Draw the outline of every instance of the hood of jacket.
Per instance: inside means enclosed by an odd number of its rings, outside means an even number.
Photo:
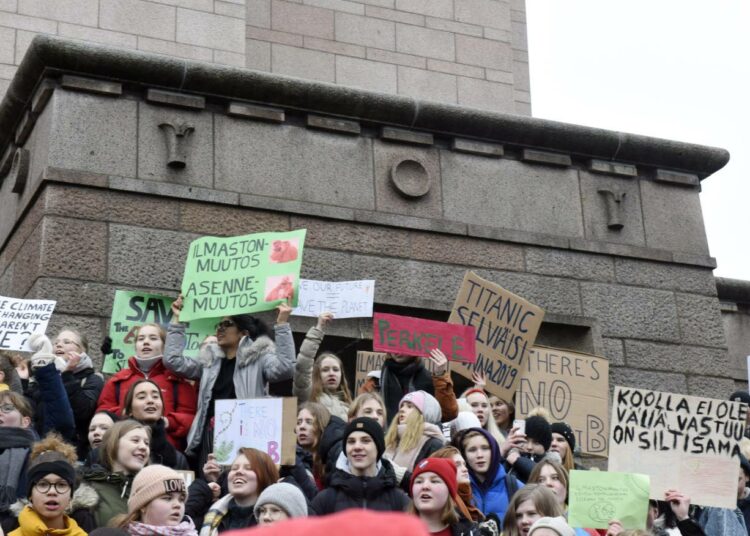
[[[241,339],[237,351],[237,366],[243,368],[256,361],[264,354],[270,351],[275,351],[275,344],[273,340],[267,336],[263,335],[254,340],[246,336]],[[209,368],[214,364],[216,360],[226,358],[225,353],[215,342],[207,345],[199,354],[198,360],[204,367]]]
[[[493,486],[499,477],[504,478],[506,473],[503,464],[498,443],[488,431],[480,427],[481,428],[470,428],[463,431],[457,439],[462,456],[466,459],[463,437],[467,434],[474,431],[481,433],[485,437],[489,444],[491,453],[491,458],[489,468],[483,481],[481,481],[471,467],[468,466],[469,473],[472,481],[476,483],[477,487],[482,490],[486,490]]]

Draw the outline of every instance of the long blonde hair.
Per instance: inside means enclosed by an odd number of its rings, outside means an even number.
[[[424,434],[425,422],[421,412],[415,408],[407,417],[404,423],[404,431],[400,439],[398,431],[399,423],[398,424],[399,415],[397,414],[393,419],[385,437],[386,447],[388,449],[398,450],[404,452],[416,448]]]
[[[326,393],[337,398],[343,402],[348,406],[352,403],[352,398],[350,389],[344,373],[344,368],[343,363],[337,355],[329,352],[324,352],[315,359],[312,374],[312,383],[310,401],[318,402],[322,394]],[[330,391],[324,387],[321,377],[321,362],[327,358],[333,358],[337,363],[341,372],[341,379],[338,388],[334,391]]]
[[[487,423],[481,427],[491,434],[499,445],[505,442],[505,437],[496,423],[492,414],[490,399],[486,392],[477,388],[471,388],[464,391],[459,399],[466,401],[466,405],[469,407],[469,411],[473,411],[473,409],[468,401],[468,396],[472,394],[483,394],[487,400],[488,408]]]

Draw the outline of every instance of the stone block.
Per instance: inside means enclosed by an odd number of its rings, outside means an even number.
[[[241,19],[185,9],[177,8],[176,38],[178,42],[210,48],[230,51],[244,54],[245,46],[245,22]]]
[[[196,234],[116,224],[110,224],[109,248],[107,260],[109,269],[108,279],[111,283],[130,285],[137,287],[168,289],[179,289],[184,272],[184,264],[190,242],[200,236]]]
[[[48,160],[50,166],[123,176],[135,176],[137,151],[136,146],[137,103],[131,100],[106,98],[82,93],[56,90],[45,112],[54,115],[50,134]]]
[[[353,217],[355,221],[379,225],[389,226],[447,234],[463,235],[467,235],[467,227],[463,224],[443,219],[435,219],[418,217],[392,213],[386,213],[378,211],[355,210]]]
[[[269,29],[257,28],[250,26],[246,26],[246,38],[262,41],[267,41],[273,43],[277,43],[301,47],[303,44],[303,36],[270,30]]]
[[[726,400],[730,394],[734,392],[737,388],[734,381],[730,378],[724,378],[704,376],[688,376],[688,393],[695,396],[713,398],[721,400]],[[746,380],[742,385],[741,389],[748,389]]]
[[[648,181],[640,181],[646,242],[649,247],[666,249],[673,251],[704,255],[709,254],[698,191],[694,189],[681,188],[670,185]]]
[[[243,68],[247,66],[246,61],[245,53],[239,53],[220,50],[213,50],[213,63]]]
[[[160,3],[168,4],[169,5],[202,11],[213,12],[216,4],[219,0],[159,0]],[[244,0],[228,0],[220,3],[230,3],[236,5],[244,5]]]
[[[306,248],[304,252],[304,260],[301,271],[301,278],[328,281],[342,281],[353,280],[364,277],[367,272],[359,272],[352,268],[352,254],[338,251],[322,250],[314,248]]]
[[[373,187],[372,140],[362,137],[349,137],[282,125],[271,125],[216,116],[216,188],[255,194],[261,192],[266,196],[335,206],[372,209],[374,205]]]
[[[418,260],[451,264],[459,263],[463,265],[500,270],[523,271],[523,250],[521,246],[465,237],[418,232],[412,232],[411,237],[411,251],[410,258]]]
[[[272,72],[308,79],[329,82],[335,82],[335,58],[334,54],[291,47],[273,43],[271,51]]]
[[[456,45],[456,62],[471,65],[509,72],[512,70],[512,50],[509,44],[498,41],[457,34],[455,35]]]
[[[354,209],[322,204],[271,197],[267,197],[259,195],[241,194],[239,200],[240,206],[300,215],[310,215],[318,217],[330,218],[338,220],[353,220],[355,212]]]
[[[246,0],[246,22],[248,26],[253,26],[263,28],[271,28],[271,0]]]
[[[610,367],[610,391],[613,391],[615,385],[630,387],[685,394],[688,394],[687,383],[685,375],[676,373],[658,372],[651,370],[636,369],[621,367]]]
[[[426,69],[426,58],[423,58],[394,52],[376,49],[368,48],[366,50],[366,57],[371,60],[417,68]]]
[[[504,29],[500,29],[484,27],[483,32],[483,37],[487,39],[499,41],[507,43],[512,43],[513,38],[513,34],[509,31]],[[512,46],[516,46],[513,43]]]
[[[57,301],[54,314],[83,314],[109,317],[112,312],[112,304],[116,288],[106,284],[88,281],[76,281],[65,279],[46,277],[40,277],[29,291],[30,295],[40,299],[49,299],[53,298]],[[100,341],[89,341],[92,347],[98,347]]]
[[[247,9],[245,5],[238,4],[216,0],[215,2],[211,1],[214,5],[214,12],[218,15],[222,15],[242,19],[244,23]]]
[[[408,144],[429,146],[434,144],[434,138],[432,134],[391,127],[383,127],[381,130],[381,138],[387,140],[399,143],[399,142]]]
[[[267,121],[277,123],[285,122],[285,113],[283,109],[262,106],[258,106],[246,103],[236,102],[230,102],[227,108],[227,114],[231,116]]]
[[[279,0],[273,0],[271,10],[272,14],[271,27],[274,30],[332,40],[334,37],[334,23],[333,10]]]
[[[0,295],[7,296],[12,295],[13,287],[13,276],[14,266],[13,265],[6,267],[4,271],[2,270],[2,266],[0,266]]]
[[[24,243],[19,246],[8,269],[13,271],[11,288],[8,294],[12,296],[25,296],[40,274],[41,268],[41,259],[44,231],[44,222],[40,221],[33,229]]]
[[[158,182],[147,180],[133,179],[113,176],[108,178],[108,187],[113,190],[136,191],[146,194],[172,198],[187,199],[195,201],[204,201],[212,203],[235,205],[239,204],[239,194],[212,188],[204,188],[165,182]]]
[[[457,78],[458,86],[458,104],[464,106],[480,109],[502,112],[512,109],[513,105],[513,91],[512,86],[461,76]]]
[[[628,366],[647,369],[680,372],[702,375],[710,374],[714,371],[725,371],[729,366],[729,360],[725,349],[669,344],[664,344],[638,340],[625,340],[626,361]]]
[[[208,62],[212,61],[213,58],[212,49],[208,48],[189,45],[158,39],[151,38],[142,36],[138,36],[138,49],[144,51],[182,58]]]
[[[456,22],[455,21],[427,16],[425,20],[425,24],[428,28],[432,28],[451,32],[479,37],[483,37],[483,30],[481,26]]]
[[[691,344],[726,348],[726,342],[718,299],[714,297],[708,297],[677,293],[676,300],[682,342]]]
[[[558,276],[597,281],[613,281],[615,276],[613,259],[607,256],[581,253],[565,250],[529,247],[526,250],[526,270],[533,273]]]
[[[31,132],[34,126],[35,117],[31,113],[26,111],[17,126],[14,140],[17,147],[23,147]],[[11,161],[11,169],[14,175],[23,175],[23,173],[12,169],[13,163],[17,161],[14,154],[14,158]],[[14,188],[14,193],[21,193]]]
[[[57,26],[57,22],[51,20],[35,17],[20,15],[4,11],[0,11],[0,26],[33,32],[41,33],[56,34]]]
[[[23,15],[72,23],[96,27],[98,24],[98,0],[18,0],[18,13]]]
[[[0,27],[0,63],[10,64],[14,64],[14,53],[15,49],[16,29],[10,28]]]
[[[580,201],[577,174],[575,170],[534,166],[515,161],[483,158],[451,152],[444,152],[441,157],[445,217],[451,220],[483,226],[569,237],[582,235]]]
[[[362,46],[305,36],[303,41],[304,47],[325,52],[329,52],[340,55],[361,58],[365,58],[366,54],[366,48]]]
[[[399,22],[406,24],[421,26],[425,26],[425,19],[424,15],[409,13],[402,11],[395,10],[374,6],[366,6],[365,11],[366,16]]]
[[[120,96],[122,93],[122,84],[118,82],[94,79],[69,75],[62,75],[61,86],[66,89],[92,93],[101,95]]]
[[[580,171],[581,200],[583,208],[584,226],[587,239],[612,243],[629,244],[639,246],[644,246],[645,242],[639,185],[637,181],[604,176]],[[620,202],[614,206],[608,206],[608,196],[624,194]],[[608,224],[621,223],[621,228],[610,228]],[[613,193],[600,193],[600,191],[608,191]],[[614,207],[615,213],[610,212]]]
[[[626,284],[671,290],[675,290],[712,296],[716,296],[716,283],[711,271],[707,269],[672,264],[651,262],[635,259],[618,258],[614,260],[618,282]]]
[[[263,71],[271,71],[271,43],[252,39],[246,39],[246,67],[252,69]]]
[[[16,31],[15,52],[15,63],[16,65],[20,64],[33,39],[39,33],[30,31],[26,31],[19,29]],[[3,77],[12,78],[15,76],[15,71],[18,67],[3,66],[2,73]]]
[[[522,156],[522,161],[551,165],[566,167],[572,165],[572,161],[570,155],[552,152],[529,149],[523,149]]]
[[[43,230],[43,239],[41,257],[41,273],[48,276],[95,281],[103,281],[106,277],[107,224],[102,222],[47,216],[42,220]]]
[[[169,91],[159,90],[151,88],[147,90],[146,99],[149,102],[169,106],[194,110],[201,110],[205,108],[205,97],[201,96]]]
[[[337,84],[361,88],[374,91],[379,91],[393,94],[397,92],[397,66],[378,62],[343,56],[336,56],[336,80]]]
[[[99,11],[99,28],[113,30],[171,41],[175,39],[176,23],[176,7],[141,0],[100,0]]]
[[[223,206],[185,201],[180,204],[179,215],[180,229],[186,231],[203,235],[224,236],[236,236],[259,232],[278,232],[290,230],[288,215],[239,207]]]
[[[48,325],[47,333],[54,334],[59,333],[62,329],[67,328],[75,329],[85,334],[89,341],[90,348],[89,355],[92,359],[96,370],[101,370],[102,362],[101,354],[99,348],[105,336],[108,335],[108,321],[97,316],[85,316],[86,311],[78,311],[76,315],[70,314],[53,314]]]
[[[588,163],[588,169],[593,172],[628,177],[637,177],[638,173],[637,168],[635,165],[596,159],[591,159]]]
[[[504,148],[502,145],[461,138],[454,138],[451,148],[454,151],[483,156],[498,158],[504,156]]]
[[[304,3],[308,5],[315,6],[332,10],[350,13],[360,15],[365,15],[365,6],[361,3],[344,0],[304,0]]]
[[[491,0],[460,0],[455,3],[455,20],[462,22],[479,25],[492,28],[507,30],[511,30],[511,9],[509,4],[503,1]]]
[[[475,270],[480,276],[493,282],[535,304],[544,309],[546,312],[580,316],[581,312],[581,298],[578,282],[566,279],[506,271],[484,270]]]
[[[454,13],[454,0],[396,0],[396,8],[397,10],[421,14],[444,19],[453,19]]]
[[[359,122],[312,114],[308,114],[306,123],[308,128],[311,128],[344,134],[353,135],[359,135],[361,132],[361,128]]]
[[[134,35],[73,24],[65,23],[60,22],[58,29],[58,34],[62,37],[67,37],[87,41],[111,45],[124,48],[136,48],[138,38]]]
[[[470,66],[443,60],[428,59],[427,62],[428,70],[468,77],[477,78],[484,78],[485,74],[485,69],[478,67]],[[461,90],[459,85],[459,95]]]
[[[395,23],[388,21],[345,13],[337,12],[335,15],[335,40],[350,43],[387,50],[395,50]]]
[[[583,313],[587,316],[598,318],[601,323],[603,336],[644,339],[671,342],[680,342],[679,324],[674,296],[672,292],[597,283],[581,283]]]
[[[623,347],[623,342],[621,339],[611,338],[602,338],[604,356],[609,360],[610,366],[625,366],[625,355]]]
[[[368,5],[372,5],[389,8],[395,8],[395,0],[360,0],[362,4]]]
[[[683,186],[696,187],[700,187],[700,180],[698,176],[694,174],[683,173],[666,170],[657,169],[655,179],[658,182],[673,184]]]
[[[527,62],[513,60],[513,78],[515,89],[530,92],[530,80],[529,63]]]
[[[211,112],[176,109],[139,102],[138,144],[138,177],[142,179],[165,181],[178,184],[199,186],[209,188],[213,187],[213,121]],[[173,129],[179,130],[182,126],[193,126],[192,133],[183,135],[181,142],[185,158],[185,167],[179,168],[169,166],[170,157],[167,145],[167,139]],[[172,125],[172,127],[160,127],[160,125]]]
[[[457,84],[455,75],[451,75],[406,67],[399,66],[398,71],[398,80],[399,94],[423,100],[427,100],[455,104],[457,101]]]
[[[411,25],[401,24],[396,24],[396,50],[400,52],[420,56],[424,56],[449,61],[455,61],[456,55],[454,36],[452,33],[439,30],[429,29]]]
[[[442,203],[439,154],[437,148],[424,148],[392,144],[378,140],[374,142],[375,184],[376,207],[379,211],[405,214],[419,217],[442,218]],[[426,195],[416,198],[407,198],[394,188],[395,183],[402,180],[425,181]]]

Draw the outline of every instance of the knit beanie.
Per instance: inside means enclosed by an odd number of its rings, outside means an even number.
[[[144,507],[153,500],[163,495],[175,492],[179,492],[186,493],[186,487],[184,478],[174,470],[163,465],[149,465],[140,470],[133,480],[130,497],[128,501],[128,514],[132,514]]]
[[[525,424],[525,435],[543,446],[545,451],[549,450],[552,441],[551,428],[547,420],[539,416],[531,416],[526,419]]]
[[[472,411],[461,411],[456,418],[450,422],[451,437],[452,436],[464,430],[471,428],[480,428],[481,424],[477,416]]]
[[[354,432],[363,432],[369,435],[373,440],[376,446],[377,452],[377,460],[380,460],[385,450],[385,442],[383,429],[377,421],[369,417],[359,417],[348,423],[344,431],[342,442],[346,456],[346,447],[348,436]]]
[[[745,403],[750,405],[750,393],[746,390],[738,390],[731,394],[729,398],[730,401],[737,402]]]
[[[71,495],[76,486],[76,473],[74,468],[63,453],[53,450],[49,450],[41,453],[32,461],[27,471],[27,497],[31,497],[33,487],[48,474],[55,474],[64,480],[71,487]]]
[[[408,392],[399,402],[399,409],[404,402],[410,402],[419,410],[426,422],[438,425],[441,423],[442,413],[439,402],[430,394],[422,390]]]
[[[551,433],[556,433],[562,435],[566,441],[570,445],[571,454],[575,451],[576,441],[574,433],[571,427],[567,423],[561,422],[557,422],[550,425]]]
[[[452,498],[457,502],[458,496],[457,469],[452,459],[444,458],[426,458],[416,465],[412,474],[409,485],[409,495],[412,496],[412,491],[416,477],[423,473],[432,472],[436,474],[443,480],[447,487]]]
[[[258,498],[254,507],[254,514],[256,519],[260,519],[260,507],[267,504],[273,504],[283,509],[290,518],[307,516],[308,512],[307,503],[305,496],[299,488],[292,484],[283,482],[273,484],[265,489]]]
[[[575,536],[575,532],[567,523],[564,517],[559,516],[557,517],[543,517],[534,522],[530,529],[529,528],[528,536],[532,536],[533,532],[537,529],[542,528],[547,528],[556,532],[560,536]]]

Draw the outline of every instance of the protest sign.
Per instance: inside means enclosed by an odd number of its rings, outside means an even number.
[[[293,310],[293,314],[300,316],[316,317],[325,312],[333,313],[335,319],[367,317],[373,317],[374,280],[349,281],[341,282],[330,282],[301,279],[299,284],[298,301],[297,307]]]
[[[472,364],[451,364],[451,370],[471,380],[473,371],[478,370],[483,372],[486,378],[486,390],[495,395],[508,400],[512,399],[520,383],[523,362],[534,343],[544,316],[544,310],[495,284],[485,280],[470,271],[465,275],[449,319],[450,323],[476,327],[476,342],[477,360]]]
[[[617,519],[624,529],[646,529],[650,484],[649,476],[642,474],[596,471],[572,470],[569,475],[568,514],[568,522],[571,527],[581,527],[597,529],[606,529],[611,520]]]
[[[749,354],[746,358],[747,362],[748,378],[748,387],[750,391],[750,356]]]
[[[740,468],[740,452],[739,441],[743,438],[747,405],[742,403],[663,392],[615,386],[611,420],[609,452],[609,471],[648,473],[651,479],[650,498],[663,500],[665,492],[671,488],[690,496],[693,504],[735,509],[737,499],[737,485]]]
[[[291,297],[294,306],[297,302],[297,291],[306,229],[280,233],[262,233],[228,238],[202,237],[192,242],[188,251],[182,285],[184,303],[180,318],[184,321],[202,318],[211,318],[270,310]]]
[[[112,340],[112,353],[105,356],[102,372],[110,374],[120,370],[127,365],[127,361],[134,353],[136,331],[138,327],[148,323],[160,324],[166,329],[172,318],[171,306],[174,300],[170,297],[137,291],[116,290],[110,323],[109,335]],[[210,318],[184,322],[185,326],[186,345],[182,355],[192,358],[197,358],[200,351],[200,345],[206,336],[215,334],[216,319]]]
[[[57,301],[46,300],[20,299],[0,296],[0,349],[6,350],[31,351],[27,343],[30,336],[35,333],[44,334]]]
[[[473,363],[476,359],[475,336],[473,327],[403,316],[380,313],[375,313],[373,327],[373,350],[406,355],[428,357],[431,349],[438,348],[444,353],[449,361],[458,361]]]
[[[267,453],[275,464],[294,465],[295,461],[296,438],[294,431],[297,413],[297,397],[287,397],[283,398],[262,398],[238,400],[215,400],[214,454],[219,465],[230,465],[237,455],[240,448],[255,448]]]
[[[377,352],[358,351],[356,360],[355,379],[354,394],[358,393],[361,387],[367,379],[367,374],[372,371],[380,371],[386,355],[385,353]]]
[[[533,408],[541,406],[550,411],[554,421],[565,422],[571,426],[576,437],[576,442],[582,452],[589,455],[606,456],[609,431],[608,423],[609,419],[608,404],[609,400],[608,361],[601,357],[559,349],[536,346],[531,349],[522,368],[523,374],[516,400],[516,409],[518,417],[526,417]]]

